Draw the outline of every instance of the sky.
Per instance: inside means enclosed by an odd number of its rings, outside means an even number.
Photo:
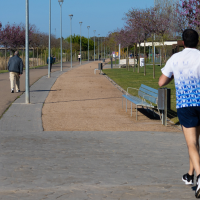
[[[81,36],[88,37],[88,31],[87,26],[90,26],[89,33],[89,37],[94,37],[94,30],[96,30],[95,36],[106,37],[111,32],[120,28],[124,27],[124,22],[122,19],[128,11],[134,8],[141,8],[141,9],[149,7],[154,6],[154,0],[99,0],[101,1],[93,0],[64,0],[62,7],[62,36],[65,38],[70,35],[70,21],[69,14],[73,14],[72,23],[72,34],[79,35],[81,31]],[[26,0],[0,0],[1,2],[0,22],[2,23],[3,27],[9,22],[11,24],[15,23],[18,24],[22,23],[25,24],[25,17],[26,5],[25,7]],[[29,0],[29,20],[30,24],[34,24],[40,32],[49,33],[49,0]],[[56,35],[56,39],[60,37],[60,6],[57,0],[51,0],[51,33]],[[79,22],[81,21],[83,22],[81,28]]]

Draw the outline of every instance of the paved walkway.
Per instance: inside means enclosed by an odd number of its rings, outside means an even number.
[[[21,93],[13,93],[15,94],[10,93],[10,88],[9,73],[1,73],[0,76],[0,97],[1,95],[0,102],[0,117],[1,117],[3,113],[18,96],[22,94],[25,90],[25,69],[24,72],[20,79],[20,85]],[[43,76],[48,74],[48,70],[47,66],[45,66],[40,68],[34,69],[30,69],[29,74],[30,72],[30,85],[31,85]],[[60,64],[54,64],[52,68],[52,72],[56,71],[60,71]],[[68,62],[63,64],[63,70],[69,69],[71,67],[71,63]],[[78,62],[74,62],[73,65],[74,66],[78,65]]]
[[[44,76],[31,86],[31,105],[24,104],[24,94],[14,102],[0,120],[0,199],[5,200],[39,200],[43,199],[54,200],[78,200],[95,199],[123,200],[136,199],[143,200],[168,199],[172,200],[179,199],[194,199],[194,192],[192,186],[185,186],[181,180],[182,174],[186,173],[188,168],[188,155],[183,135],[179,133],[155,132],[139,132],[135,131],[117,132],[95,131],[43,131],[41,119],[41,111],[44,102],[52,86],[56,80],[63,72],[55,71],[50,79]],[[64,73],[68,70],[64,68]]]

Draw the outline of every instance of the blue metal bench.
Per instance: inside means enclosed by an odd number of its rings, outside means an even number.
[[[156,107],[152,104],[156,104],[157,106],[158,98],[158,90],[150,87],[143,84],[142,83],[139,89],[130,87],[127,88],[127,90],[126,94],[122,95],[122,109],[123,107],[123,98],[127,99],[126,100],[126,113],[127,111],[127,101],[128,99],[131,103],[131,117],[132,115],[132,104],[133,102],[136,106],[136,121],[137,119],[137,112],[138,106],[140,106],[149,108],[153,108]],[[130,95],[128,92],[129,88],[130,89],[138,90],[138,97]]]

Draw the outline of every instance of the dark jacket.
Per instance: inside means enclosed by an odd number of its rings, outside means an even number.
[[[53,57],[50,57],[50,64],[53,64],[54,62],[54,61]],[[47,65],[48,63],[49,57],[48,59],[47,57]]]
[[[9,73],[10,72],[15,72],[21,74],[23,74],[23,63],[21,58],[20,58],[16,55],[12,57],[9,59],[8,66]]]

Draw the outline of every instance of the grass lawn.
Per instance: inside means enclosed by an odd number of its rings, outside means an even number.
[[[161,67],[156,65],[155,68],[155,79],[153,79],[153,65],[146,65],[146,76],[144,76],[144,67],[140,68],[140,73],[137,72],[137,67],[134,73],[132,68],[131,67],[129,71],[124,68],[110,69],[104,69],[103,72],[119,85],[125,90],[129,87],[131,87],[139,89],[140,85],[144,84],[153,88],[157,89],[159,88],[158,83],[159,78],[161,74]],[[171,110],[168,111],[168,116],[175,124],[179,123],[177,115],[176,104],[175,88],[174,84],[174,80],[166,86],[171,89]],[[137,90],[128,90],[130,91],[129,93],[133,95],[137,96]]]
[[[7,73],[9,71],[7,70],[0,70],[0,73]]]
[[[116,59],[116,64],[119,64],[119,59]],[[115,59],[112,60],[114,66],[115,63]],[[108,64],[111,64],[111,61],[109,61]]]
[[[46,63],[45,65],[41,65],[37,66],[29,67],[29,69],[35,69],[46,66],[48,65]],[[10,71],[7,70],[0,70],[0,73],[6,73]],[[53,64],[58,64],[59,62],[55,63]],[[25,68],[22,69],[25,70]]]

